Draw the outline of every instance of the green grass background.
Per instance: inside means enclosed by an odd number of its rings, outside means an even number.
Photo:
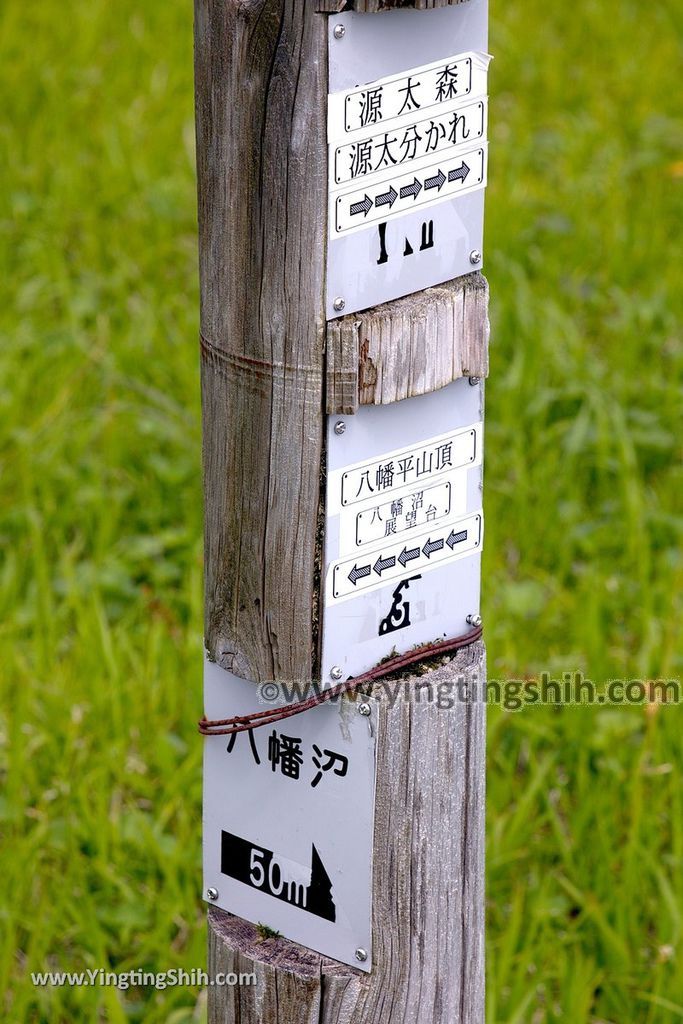
[[[5,1],[0,7],[0,740],[2,860],[0,874],[0,1019],[15,1022],[109,1021],[183,1024],[204,1019],[204,996],[194,988],[118,993],[111,989],[34,990],[27,972],[38,968],[203,966],[204,912],[200,897],[200,741],[193,726],[201,707],[201,504],[190,0]],[[682,502],[681,460],[683,132],[680,119],[683,13],[679,0],[576,0],[571,4],[496,2],[492,11],[492,137],[486,261],[492,292],[492,362],[487,394],[485,613],[491,676],[582,669],[592,678],[681,676]],[[683,1019],[683,814],[681,712],[675,708],[544,709],[490,714],[488,777],[488,1023],[672,1024]]]

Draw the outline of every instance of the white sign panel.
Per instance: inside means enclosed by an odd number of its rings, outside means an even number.
[[[204,888],[218,891],[214,904],[251,922],[262,924],[307,947],[363,970],[371,970],[371,874],[374,809],[376,702],[363,697],[372,710],[368,718],[359,714],[357,703],[344,697],[267,726],[227,736],[205,736],[204,785]],[[283,695],[297,701],[302,696],[270,683],[258,684],[240,679],[207,660],[205,664],[205,713],[208,718],[226,718],[275,707],[284,702]],[[365,961],[356,955],[358,949],[365,951]]]
[[[468,630],[467,616],[479,613],[479,574],[483,535],[482,494],[482,384],[472,386],[465,378],[435,393],[381,407],[361,407],[355,415],[347,418],[344,434],[336,435],[333,428],[338,417],[329,417],[326,501],[324,612],[322,623],[323,679],[327,679],[332,665],[341,666],[344,676],[364,672],[396,651],[402,653],[419,644],[460,636]]]
[[[472,271],[471,253],[482,250],[483,204],[473,198],[485,188],[487,177],[487,79],[490,57],[482,50],[486,43],[486,0],[470,0],[465,4],[430,12],[388,11],[382,27],[391,31],[383,42],[378,39],[371,19],[351,13],[330,17],[330,93],[328,103],[329,176],[328,311],[329,317],[362,309]],[[344,35],[334,37],[334,28],[344,26]],[[415,58],[428,54],[433,59],[418,63]]]

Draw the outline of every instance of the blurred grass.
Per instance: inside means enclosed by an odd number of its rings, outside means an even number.
[[[0,647],[2,702],[0,729],[2,868],[0,875],[0,1016],[10,1021],[188,1022],[204,1018],[203,995],[192,988],[117,993],[109,989],[34,990],[27,972],[46,969],[202,967],[204,960],[203,908],[200,899],[200,745],[193,726],[201,705],[201,508],[190,4],[177,1],[22,4],[8,0],[0,8],[0,375]],[[683,19],[679,3],[579,0],[569,9],[529,0],[523,5],[497,3],[492,11],[492,142],[485,265],[492,289],[492,372],[487,391],[485,610],[492,677],[582,668],[590,678],[681,676],[682,484],[681,450],[683,134],[679,101]],[[489,749],[489,1023],[671,1024],[682,1019],[683,815],[680,711],[606,708],[491,712]]]

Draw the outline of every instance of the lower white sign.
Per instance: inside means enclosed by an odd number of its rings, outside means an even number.
[[[227,736],[205,736],[203,842],[205,890],[217,890],[216,906],[255,923],[259,923],[325,955],[369,972],[371,965],[371,870],[374,811],[376,702],[364,697],[371,710],[369,717],[358,713],[358,703],[343,697],[271,725]],[[204,673],[205,713],[208,719],[242,716],[301,698],[298,688],[245,681],[206,660]]]

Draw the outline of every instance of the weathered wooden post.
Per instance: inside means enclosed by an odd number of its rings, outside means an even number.
[[[487,5],[480,0],[196,0],[196,94],[199,201],[205,508],[205,873],[211,974],[256,972],[256,986],[209,988],[211,1023],[481,1024],[484,1018],[483,885],[485,666],[479,614],[483,385],[487,370],[487,286],[480,273],[487,156]]]

